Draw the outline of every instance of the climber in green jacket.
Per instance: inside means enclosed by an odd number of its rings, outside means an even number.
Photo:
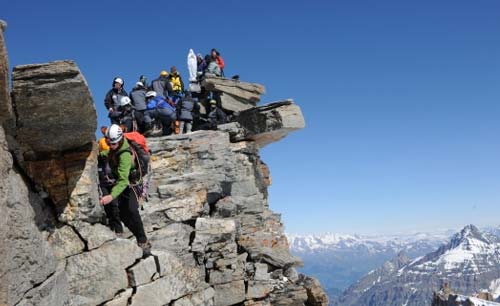
[[[106,205],[115,199],[117,200],[120,213],[120,219],[135,236],[138,244],[143,250],[143,254],[145,257],[150,255],[151,245],[146,236],[141,217],[139,213],[139,205],[138,201],[139,191],[131,185],[130,187],[129,176],[130,172],[134,165],[128,141],[123,135],[122,129],[118,125],[114,124],[107,129],[106,138],[109,143],[110,150],[102,152],[101,155],[106,155],[114,177],[117,181],[112,188],[110,194],[103,196],[100,200],[101,205]]]

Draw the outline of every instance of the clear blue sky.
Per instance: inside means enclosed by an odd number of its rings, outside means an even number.
[[[142,73],[151,80],[162,70],[175,64],[187,80],[186,58],[189,47],[204,54],[214,47],[220,50],[226,62],[226,75],[239,74],[242,80],[266,84],[268,91],[262,102],[292,98],[302,107],[308,127],[262,150],[262,158],[271,168],[273,185],[270,189],[270,204],[272,209],[282,214],[287,231],[295,233],[325,232],[389,232],[438,227],[459,227],[467,223],[500,225],[500,0],[484,0],[360,1],[356,0],[308,1],[217,1],[8,1],[3,4],[0,17],[9,23],[6,36],[11,66],[62,59],[74,59],[86,77],[97,105],[100,124],[107,124],[102,100],[114,76],[123,76],[128,91]]]

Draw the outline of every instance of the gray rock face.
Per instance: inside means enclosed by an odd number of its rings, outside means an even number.
[[[129,288],[124,291],[120,293],[112,300],[105,303],[104,306],[127,306],[129,298],[132,296],[133,290],[132,288]]]
[[[20,302],[30,306],[28,299],[40,301],[40,305],[47,305],[44,301],[52,300],[52,296],[45,299],[40,297],[41,292],[45,292],[47,288],[55,288],[64,294],[64,287],[68,285],[64,280],[57,277],[49,279],[55,272],[57,263],[51,248],[46,240],[46,235],[38,229],[35,222],[35,212],[32,206],[28,190],[22,178],[13,167],[11,155],[7,150],[3,129],[0,128],[0,204],[2,213],[0,217],[0,259],[0,284],[0,305],[13,305]],[[31,290],[38,286],[37,291]]]
[[[59,259],[63,259],[67,257],[81,253],[85,249],[85,245],[83,241],[79,237],[75,231],[69,226],[64,226],[55,230],[48,238],[48,240],[51,245],[53,249],[54,256]]]
[[[62,269],[58,269],[58,270],[39,286],[34,288],[27,292],[23,298],[18,305],[21,306],[38,306],[42,305],[67,306],[71,306],[69,298],[67,275]]]
[[[192,250],[195,252],[205,253],[210,246],[210,244],[226,242],[231,242],[235,240],[236,226],[234,220],[213,219],[203,218],[198,218],[196,221],[196,227],[195,225],[196,232],[195,239],[192,245]]]
[[[96,111],[86,81],[74,61],[58,61],[45,64],[37,64],[18,66],[13,68],[13,96],[16,109],[18,126],[17,130],[18,140],[24,148],[23,152],[56,152],[79,148],[84,144],[89,143],[95,139],[96,121]],[[47,134],[52,138],[47,142]],[[64,133],[60,131],[69,131]]]
[[[128,281],[126,272],[126,268],[132,265],[136,260],[142,256],[142,252],[135,243],[124,239],[118,239],[106,243],[97,249],[77,255],[68,258],[65,270],[68,276],[72,305],[97,305],[113,298],[119,290],[128,287]]]
[[[194,227],[191,237],[190,248],[199,264],[204,265],[208,282],[215,290],[215,305],[230,305],[241,302],[258,300],[261,304],[264,300],[299,305],[307,305],[308,293],[303,284],[299,285],[299,280],[296,274],[291,273],[293,266],[300,265],[300,260],[290,254],[279,216],[269,210],[267,200],[267,187],[270,183],[269,172],[258,156],[258,147],[254,141],[242,141],[231,144],[228,132],[201,131],[190,134],[149,139],[148,144],[155,154],[152,163],[153,173],[150,183],[150,194],[149,201],[144,207],[145,220],[155,220],[151,228],[161,228],[152,231],[151,235],[173,226],[175,220],[167,221],[159,222],[158,212],[164,212],[163,218],[168,217],[167,213],[171,206],[164,205],[165,201],[173,202],[186,197],[185,190],[203,190],[206,194],[205,203],[199,202],[199,217],[193,217]],[[274,276],[285,280],[284,271],[296,278],[285,281],[272,279]],[[150,279],[152,268],[147,274],[146,279]],[[249,286],[241,286],[242,282],[247,282]],[[165,297],[162,301],[170,299]]]
[[[169,251],[174,252],[180,254],[187,254],[191,248],[190,243],[190,237],[194,232],[194,228],[188,225],[181,223],[173,223],[162,228],[152,232],[149,236],[149,239],[154,246],[155,246],[155,250],[162,251]]]
[[[196,292],[207,287],[204,281],[204,270],[194,263],[190,264],[169,253],[164,253],[159,256],[160,278],[147,284],[137,287],[137,291],[132,298],[132,305],[164,305],[185,295]],[[144,267],[136,270],[135,274],[138,277],[146,276],[144,270],[149,268]],[[147,278],[141,278],[141,282],[147,281]]]
[[[16,157],[26,173],[37,186],[47,192],[54,203],[57,214],[61,221],[66,222],[79,219],[97,223],[102,217],[104,212],[98,203],[98,194],[96,186],[97,147],[91,143],[95,140],[96,112],[86,81],[73,61],[59,61],[50,63],[18,66],[13,69],[13,102],[15,106],[17,124],[15,136],[19,147]]]
[[[215,306],[224,306],[233,305],[245,301],[245,284],[243,280],[237,281],[225,284],[216,285],[214,286],[215,294]]]
[[[101,224],[90,224],[86,222],[80,221],[70,223],[75,229],[86,243],[86,249],[91,250],[99,247],[108,241],[114,240],[116,237],[113,231],[112,231],[107,227]]]
[[[193,293],[173,302],[172,306],[214,306],[214,302],[215,290],[210,287],[206,289],[205,290]]]
[[[292,100],[287,100],[247,109],[236,114],[235,119],[238,125],[231,123],[225,126],[220,126],[219,129],[228,131],[231,135],[232,141],[236,141],[245,139],[255,141],[261,147],[273,142],[279,141],[291,132],[305,127],[305,123],[304,118],[300,109]]]

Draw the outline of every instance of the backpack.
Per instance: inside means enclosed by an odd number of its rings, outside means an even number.
[[[133,170],[132,168],[129,175],[129,181],[134,184],[140,183],[142,179],[148,172],[150,157],[150,151],[147,146],[146,141],[144,136],[137,132],[130,132],[128,133],[124,133],[125,138],[128,140],[129,146],[130,151],[132,155],[132,158],[136,166]]]
[[[130,141],[134,141],[135,143],[140,145],[144,151],[150,154],[150,151],[148,147],[146,142],[146,138],[141,134],[135,131],[133,132],[128,132],[124,133],[125,138],[130,142]]]

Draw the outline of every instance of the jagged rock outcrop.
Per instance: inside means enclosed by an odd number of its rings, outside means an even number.
[[[435,294],[432,302],[432,306],[500,306],[500,303],[492,302],[492,301],[479,298],[460,295],[454,294],[450,294],[445,298]]]
[[[17,138],[22,150],[22,155],[66,151],[78,148],[95,139],[96,119],[96,113],[92,98],[86,82],[79,69],[73,61],[58,61],[45,64],[33,64],[14,67],[12,76],[13,82],[13,98],[15,106],[17,119]],[[51,141],[46,141],[49,136]]]
[[[265,87],[259,84],[253,83],[242,82],[238,80],[228,79],[211,76],[206,76],[200,84],[208,90],[210,90],[219,94],[221,101],[221,105],[224,110],[230,112],[240,111],[254,107],[260,100],[260,96],[265,93]]]
[[[219,126],[219,130],[227,131],[231,137],[231,141],[235,142],[245,140],[252,140],[261,147],[273,142],[275,142],[287,136],[290,132],[305,128],[305,123],[304,118],[300,109],[291,99],[267,104],[263,106],[251,108],[235,114],[233,122]]]
[[[102,210],[98,204],[98,192],[94,185],[97,162],[97,153],[95,148],[96,113],[94,104],[85,80],[79,69],[73,61],[57,61],[52,63],[17,66],[13,71],[13,90],[12,94],[16,112],[16,131],[15,135],[18,148],[16,157],[25,172],[39,189],[47,193],[55,204],[55,208],[59,219],[65,222],[81,219],[96,222],[102,218]]]
[[[478,293],[473,296],[467,296],[456,294],[454,293],[452,288],[450,287],[448,283],[444,283],[440,290],[433,293],[432,306],[500,306],[500,304],[493,302],[494,298],[492,294],[487,291],[482,291]]]
[[[0,305],[65,305],[68,299],[68,291],[66,275],[58,269],[58,262],[47,240],[48,233],[39,229],[35,221],[36,217],[35,211],[42,211],[42,207],[36,207],[44,203],[35,193],[30,192],[25,182],[13,165],[12,155],[8,152],[4,132],[0,127],[0,200],[2,213],[0,215],[0,270]]]
[[[13,156],[0,132],[0,177],[2,192],[0,223],[0,257],[5,258],[0,265],[0,305],[108,305],[172,306],[281,305],[327,305],[328,301],[317,280],[297,274],[295,269],[302,261],[290,254],[279,215],[269,209],[267,188],[271,181],[268,167],[260,160],[259,147],[276,139],[301,126],[288,124],[289,108],[294,108],[295,116],[301,116],[299,107],[290,103],[273,106],[273,110],[258,110],[239,113],[238,133],[246,137],[236,137],[222,127],[217,131],[198,131],[190,134],[147,139],[152,152],[148,202],[143,203],[141,213],[147,234],[153,245],[152,257],[144,258],[133,237],[119,238],[105,226],[104,214],[98,202],[96,159],[97,149],[93,140],[95,128],[95,113],[85,81],[73,61],[22,66],[14,68],[13,93],[17,119]],[[59,131],[67,126],[69,120],[77,121],[79,131],[70,137]],[[261,142],[259,136],[274,132],[281,135]],[[257,86],[251,97],[245,97],[251,105],[262,88]],[[45,144],[40,143],[38,128],[46,129]],[[253,129],[251,117],[257,118],[262,127]]]

